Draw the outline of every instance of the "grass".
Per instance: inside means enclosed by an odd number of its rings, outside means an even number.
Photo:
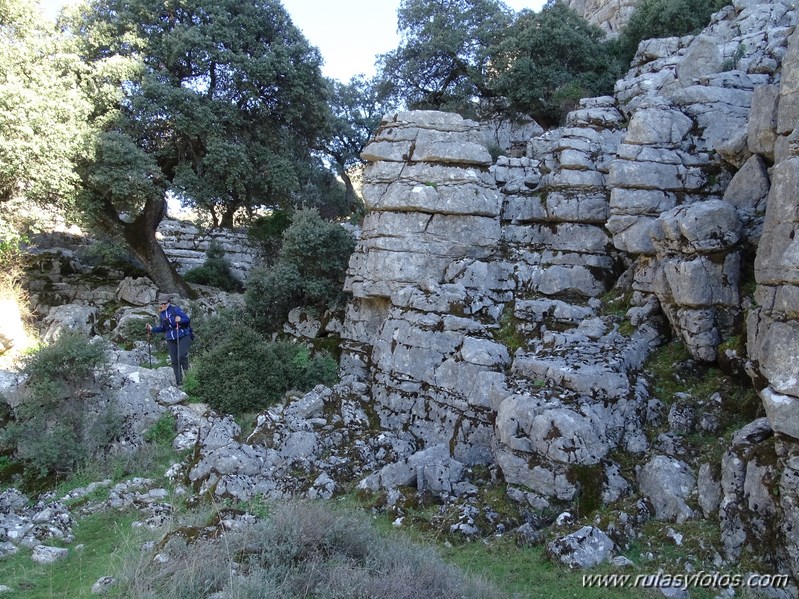
[[[543,546],[521,548],[508,539],[497,539],[488,544],[478,542],[443,548],[442,555],[448,561],[456,565],[468,574],[481,576],[498,585],[502,590],[511,595],[541,599],[562,599],[573,598],[586,599],[599,598],[608,599],[638,597],[642,596],[640,589],[587,588],[583,587],[583,571],[575,571],[554,563],[548,559]],[[590,573],[611,572],[610,568],[592,569]]]
[[[37,564],[31,560],[31,550],[22,548],[18,554],[0,560],[0,582],[16,590],[12,595],[15,599],[46,599],[53,598],[76,599],[93,597],[91,587],[102,576],[109,575],[119,568],[122,559],[136,535],[131,525],[138,515],[131,512],[119,513],[109,512],[87,516],[81,519],[74,529],[75,541],[69,546],[70,551],[65,559],[49,565]]]
[[[518,331],[518,319],[514,316],[515,302],[510,302],[504,308],[499,321],[499,328],[494,331],[494,337],[496,341],[504,345],[508,350],[512,356],[517,349],[527,347],[527,340],[523,334]]]

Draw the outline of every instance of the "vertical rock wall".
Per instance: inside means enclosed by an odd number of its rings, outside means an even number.
[[[799,30],[793,33],[783,64],[776,108],[768,122],[776,124],[773,146],[765,146],[765,153],[774,155],[776,163],[771,171],[771,188],[768,196],[762,235],[755,260],[756,304],[749,313],[747,324],[748,350],[769,424],[776,436],[772,441],[776,458],[771,464],[761,467],[764,471],[757,479],[778,488],[777,499],[770,495],[768,505],[771,512],[763,515],[772,527],[768,531],[786,539],[784,554],[778,556],[786,561],[795,576],[799,579],[799,238],[799,145],[797,141],[799,118]],[[728,495],[737,499],[751,495],[751,491],[746,487]],[[753,459],[745,462],[748,471],[759,462]]]
[[[183,274],[192,269],[202,266],[206,259],[206,253],[212,243],[217,243],[225,252],[225,258],[231,264],[231,274],[238,280],[244,283],[248,274],[261,258],[260,250],[249,241],[245,232],[222,230],[214,230],[204,233],[190,223],[174,220],[164,220],[159,226],[156,235],[167,256],[175,265],[179,273]]]
[[[473,317],[481,310],[462,284],[453,283],[452,268],[461,261],[482,260],[496,253],[501,234],[499,217],[501,202],[488,168],[492,163],[477,124],[449,114],[419,111],[386,117],[363,156],[372,162],[366,169],[363,193],[368,212],[345,286],[355,296],[348,309],[344,336],[344,371],[357,372],[373,381],[372,393],[382,424],[392,429],[405,430],[430,445],[446,443],[456,456],[467,461],[489,461],[491,411],[486,392],[494,382],[493,371],[509,363],[508,349],[492,340],[484,325]]]
[[[615,37],[626,24],[640,0],[565,0],[568,6],[589,22],[599,27],[611,37]]]
[[[475,123],[439,113],[410,112],[387,116],[364,156],[369,162],[364,193],[368,209],[363,238],[351,262],[347,286],[354,296],[345,321],[343,371],[369,382],[380,422],[419,446],[445,444],[457,460],[496,463],[516,496],[536,508],[577,498],[582,491],[581,476],[600,477],[606,502],[629,491],[609,456],[615,449],[642,456],[655,452],[638,475],[639,490],[654,502],[658,518],[684,520],[699,513],[685,502],[697,491],[705,517],[719,517],[727,558],[736,560],[745,546],[777,538],[769,555],[778,569],[799,573],[799,382],[799,328],[799,285],[796,243],[799,165],[794,132],[799,104],[795,2],[733,0],[701,35],[642,42],[629,74],[617,83],[614,97],[584,99],[563,128],[531,138],[525,157],[500,158],[492,167]],[[700,470],[667,437],[651,444],[642,431],[652,416],[641,368],[650,350],[660,342],[660,313],[697,360],[711,363],[720,358],[720,344],[746,329],[750,371],[763,400],[767,416],[738,432],[719,467],[720,482],[706,463]],[[626,315],[634,330],[619,333],[620,318],[601,313],[598,297],[615,284],[620,277],[632,286],[632,307]],[[757,286],[753,306],[741,287],[753,271]],[[665,470],[680,471],[679,493],[666,497],[673,483]]]

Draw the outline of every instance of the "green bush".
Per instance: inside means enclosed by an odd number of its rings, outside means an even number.
[[[343,285],[349,258],[355,246],[355,241],[350,233],[337,224],[324,221],[315,209],[297,210],[293,215],[291,225],[283,232],[281,249],[276,264],[254,270],[249,278],[246,296],[247,308],[259,329],[263,331],[278,331],[291,308],[298,306],[315,307],[321,311],[339,304],[344,298]]]
[[[259,217],[255,219],[248,229],[248,236],[250,240],[261,245],[265,257],[268,264],[273,264],[279,252],[282,242],[282,238],[283,232],[291,225],[291,212],[284,210],[274,210],[268,215]]]
[[[121,419],[112,405],[88,407],[92,396],[90,387],[106,363],[105,349],[102,344],[90,341],[81,333],[66,330],[56,341],[27,356],[21,369],[29,378],[14,415],[14,421],[10,422],[3,433],[2,445],[14,447],[14,457],[24,464],[26,478],[31,480],[62,472],[73,472],[108,446],[121,432]]]
[[[125,560],[125,569],[120,576],[118,591],[124,597],[200,597],[217,593],[229,597],[271,599],[303,597],[334,598],[391,598],[426,597],[490,599],[507,596],[494,586],[447,563],[434,548],[415,544],[406,539],[386,536],[377,531],[367,515],[336,509],[322,503],[296,502],[273,505],[269,516],[251,525],[240,527],[220,539],[201,534],[184,534],[204,530],[200,525],[182,533],[169,535],[159,544],[158,552],[170,558],[158,561],[140,551],[132,560]],[[236,562],[241,576],[230,576],[232,562]]]
[[[306,346],[299,345],[293,358],[293,366],[297,374],[297,379],[296,388],[300,390],[309,390],[319,384],[331,386],[335,381],[337,377],[338,365],[335,359],[325,351],[317,352],[312,355],[310,350]]]
[[[289,342],[272,342],[253,329],[246,319],[222,315],[207,319],[212,334],[203,328],[203,343],[199,346],[184,384],[185,391],[194,398],[209,405],[219,412],[235,414],[261,410],[279,401],[288,390],[308,391],[318,384],[333,384],[336,378],[337,364],[326,352],[311,353],[305,346]]]
[[[681,36],[698,32],[710,22],[711,15],[726,5],[730,4],[730,0],[643,0],[635,9],[617,41],[622,57],[628,62],[632,59],[640,42],[647,39]]]
[[[256,327],[261,331],[272,332],[280,330],[282,325],[291,309],[297,306],[303,305],[303,277],[297,268],[292,264],[280,262],[271,267],[260,267],[251,272],[247,284],[246,299],[247,309],[251,316]]]
[[[134,341],[146,339],[147,335],[146,328],[146,324],[152,324],[152,320],[142,317],[132,317],[125,320],[116,330],[116,334],[113,341],[127,349],[132,349]]]
[[[497,68],[492,83],[494,89],[509,100],[512,111],[530,115],[545,128],[560,123],[567,113],[575,108],[580,98],[612,93],[615,82],[626,68],[607,47],[604,31],[590,24],[564,3],[556,2],[547,4],[540,12],[522,11],[508,31],[492,50],[492,58]]]
[[[225,251],[218,242],[212,240],[206,252],[206,259],[203,266],[192,269],[185,273],[184,278],[187,282],[216,287],[225,291],[237,291],[241,288],[241,284],[233,276],[230,269],[230,263],[225,257]]]
[[[159,445],[170,445],[177,434],[175,417],[170,412],[165,412],[150,428],[146,430],[143,436],[144,440],[149,443],[153,443]]]

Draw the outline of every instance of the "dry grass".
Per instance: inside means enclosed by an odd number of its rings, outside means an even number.
[[[174,532],[152,552],[142,555],[126,569],[115,596],[130,598],[193,598],[217,595],[229,599],[270,598],[365,598],[417,599],[421,597],[486,599],[506,596],[486,582],[469,577],[456,567],[445,563],[435,550],[400,539],[388,538],[376,530],[365,516],[320,503],[292,501],[274,506],[270,514],[260,521],[220,535],[209,526],[180,529]]]

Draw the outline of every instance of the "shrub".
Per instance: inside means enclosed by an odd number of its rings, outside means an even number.
[[[496,71],[492,85],[498,93],[507,98],[513,111],[528,114],[545,127],[556,125],[574,108],[581,97],[602,95],[612,93],[615,82],[625,66],[607,51],[605,35],[600,28],[590,24],[563,2],[548,3],[540,12],[522,11],[501,41],[492,50]]]
[[[282,242],[282,234],[291,225],[291,213],[285,210],[274,210],[268,215],[259,217],[255,219],[248,229],[248,236],[250,240],[261,245],[268,264],[273,264],[279,252]]]
[[[303,304],[303,279],[299,271],[294,265],[280,262],[271,267],[261,267],[252,271],[248,280],[246,295],[247,310],[251,314],[255,326],[262,331],[276,331],[280,329],[288,314],[292,308]]]
[[[198,356],[216,346],[221,339],[233,334],[231,330],[236,326],[240,326],[252,328],[252,320],[245,310],[232,308],[223,308],[213,314],[198,313],[192,320],[192,328],[199,333],[195,335],[195,339],[191,347],[191,355]]]
[[[134,341],[147,338],[146,327],[147,324],[152,324],[151,320],[147,318],[137,316],[133,316],[126,319],[117,327],[113,341],[127,349],[132,349]]]
[[[159,445],[170,445],[177,434],[175,417],[170,412],[165,412],[150,428],[146,430],[143,436],[144,440],[149,443],[153,443]]]
[[[171,535],[157,550],[169,556],[168,560],[155,560],[139,551],[139,559],[130,563],[120,582],[120,590],[125,596],[148,597],[197,597],[217,593],[237,598],[340,597],[424,597],[497,598],[505,596],[491,585],[466,575],[455,566],[448,565],[434,549],[414,544],[407,540],[387,537],[375,530],[366,516],[329,507],[321,503],[295,501],[275,506],[266,519],[225,535],[224,539],[208,539],[200,535]],[[229,576],[233,567],[241,575]],[[193,538],[199,539],[191,544],[185,540]]]
[[[632,59],[640,42],[647,39],[681,36],[697,32],[708,24],[713,13],[730,3],[730,0],[643,0],[634,10],[627,25],[622,31],[617,42],[623,59],[627,62]]]
[[[90,386],[106,362],[104,345],[89,340],[79,332],[65,331],[55,342],[26,357],[21,370],[28,375],[28,383],[14,414],[15,420],[6,427],[3,442],[15,448],[15,457],[24,464],[27,479],[42,478],[57,472],[72,472],[109,445],[121,433],[121,419],[112,405],[96,406],[90,411],[89,404],[92,397]]]
[[[294,212],[291,224],[282,234],[283,243],[276,264],[256,270],[250,275],[246,297],[248,311],[253,315],[257,327],[264,331],[277,331],[293,306],[313,306],[321,310],[339,304],[344,298],[343,286],[346,270],[355,242],[351,234],[339,225],[324,221],[315,209],[305,209]]]
[[[184,386],[186,392],[220,412],[233,414],[261,410],[279,401],[288,390],[308,391],[318,384],[332,384],[335,380],[337,367],[335,361],[324,351],[313,355],[305,346],[287,342],[271,342],[250,326],[246,319],[227,320],[222,316],[207,320],[216,332],[212,341],[204,341],[195,357]],[[204,329],[203,338],[208,339],[212,336]]]
[[[216,287],[225,291],[236,291],[242,288],[240,284],[231,273],[229,261],[225,257],[225,251],[218,242],[212,240],[206,252],[206,259],[203,266],[192,269],[185,273],[184,278],[187,282]]]

